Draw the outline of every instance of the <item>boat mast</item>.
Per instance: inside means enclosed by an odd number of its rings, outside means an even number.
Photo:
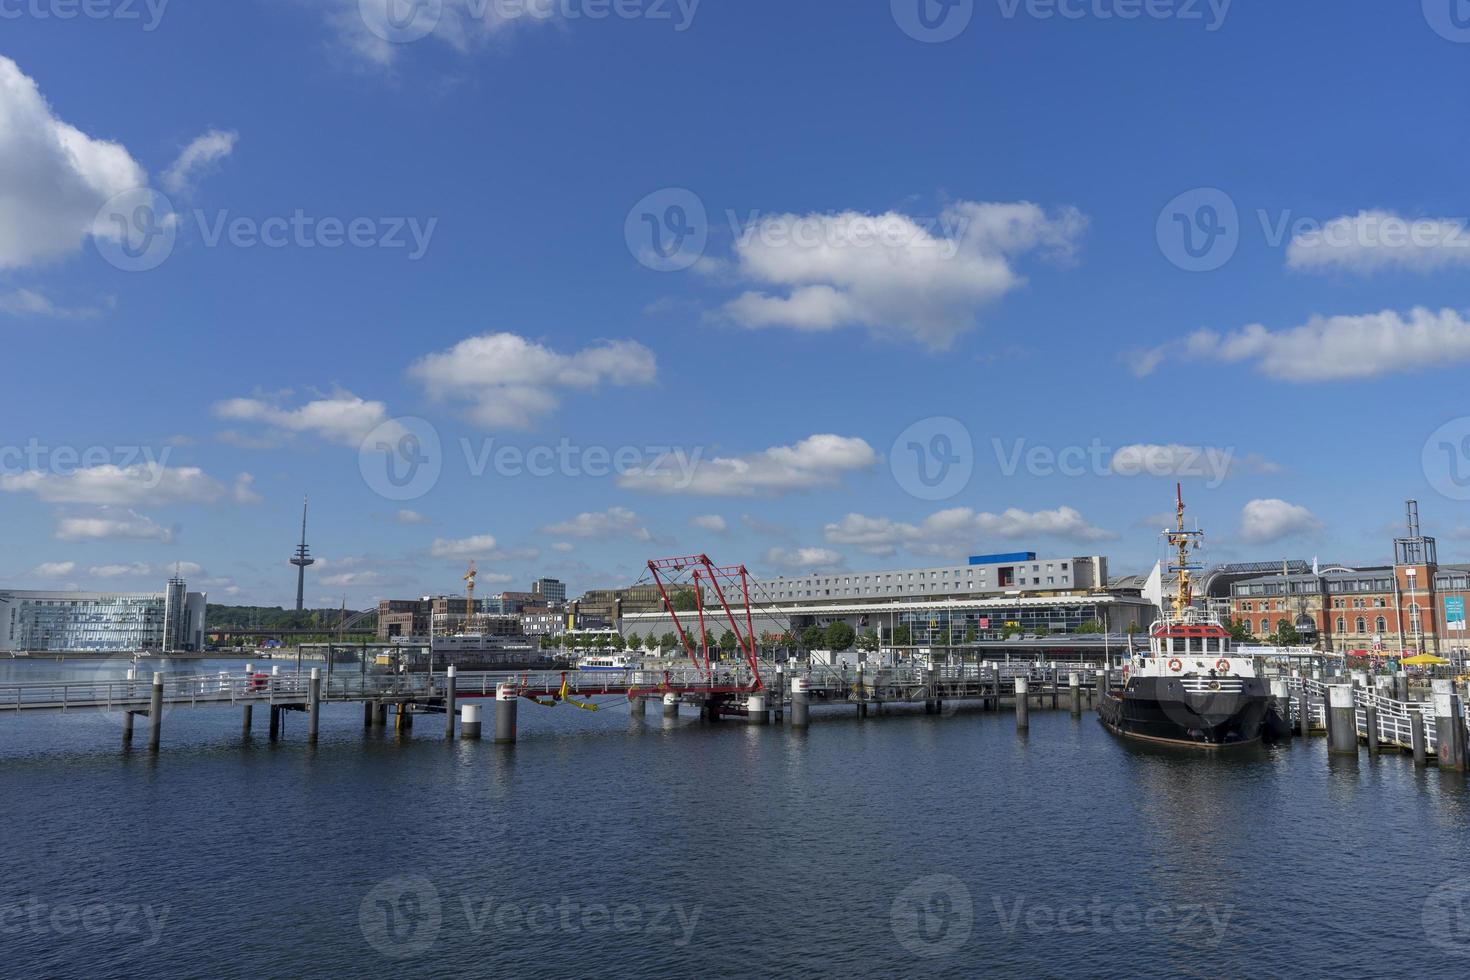
[[[1177,550],[1176,563],[1170,569],[1178,574],[1177,592],[1174,602],[1174,617],[1176,621],[1184,619],[1185,611],[1192,607],[1192,581],[1190,572],[1200,566],[1189,561],[1189,549],[1192,542],[1197,550],[1203,532],[1199,530],[1190,531],[1185,528],[1185,505],[1182,498],[1182,484],[1176,483],[1176,529],[1167,533],[1168,544]]]

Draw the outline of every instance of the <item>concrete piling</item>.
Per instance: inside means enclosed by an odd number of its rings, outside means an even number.
[[[482,733],[481,708],[479,704],[467,703],[461,707],[460,737],[465,740],[480,740]]]
[[[1291,707],[1289,689],[1287,679],[1280,677],[1275,677],[1270,682],[1270,688],[1273,699],[1277,707],[1277,712],[1287,729],[1291,729]]]
[[[388,705],[384,702],[380,700],[373,703],[373,717],[372,719],[374,727],[386,728],[387,724]]]
[[[518,697],[510,684],[498,684],[496,694],[495,744],[507,745],[516,743],[517,731],[517,719]]]
[[[787,681],[784,668],[779,666],[776,669],[776,677],[774,689],[775,695],[772,707],[774,723],[781,724],[783,720],[785,702],[788,694]]]
[[[1415,767],[1423,767],[1427,765],[1427,740],[1423,715],[1418,711],[1410,711],[1411,746]]]
[[[1433,700],[1436,730],[1438,766],[1442,769],[1447,768],[1462,771],[1466,770],[1466,733],[1462,715],[1461,703],[1451,680],[1433,680]]]
[[[756,725],[764,725],[768,723],[766,703],[766,695],[762,692],[756,692],[749,695],[747,699],[746,718],[747,722]]]
[[[274,741],[279,738],[281,725],[281,710],[279,706],[275,705],[271,705],[269,719],[269,738]]]
[[[1068,680],[1070,713],[1073,718],[1080,717],[1082,704],[1081,699],[1081,682],[1080,674],[1074,671],[1069,674]]]
[[[1408,676],[1406,672],[1401,671],[1393,676],[1394,692],[1394,700],[1405,702],[1409,700]]]
[[[252,733],[253,713],[253,705],[247,704],[242,707],[242,733],[244,737],[250,737]]]
[[[452,664],[447,667],[446,676],[445,715],[445,740],[452,740],[454,736],[456,705],[456,667]]]
[[[1051,706],[1051,710],[1058,710],[1060,702],[1059,675],[1059,669],[1053,668],[1051,672],[1050,684]]]
[[[1015,698],[1016,726],[1018,731],[1025,731],[1029,729],[1028,679],[1024,677],[1017,677],[1014,682],[1015,686]]]
[[[662,716],[666,719],[674,719],[678,717],[679,709],[679,698],[677,694],[668,693],[663,696],[662,703]]]
[[[1369,755],[1376,756],[1380,754],[1379,716],[1376,705],[1368,704],[1365,709],[1366,742]]]
[[[641,696],[634,696],[630,702],[630,716],[641,721],[646,717],[646,711],[647,699]]]
[[[134,730],[134,713],[131,711],[125,711],[123,715],[123,722],[122,739],[125,747],[131,746]]]
[[[364,713],[364,717],[363,721],[365,729],[370,729],[374,726],[375,720],[375,703],[371,701],[364,701],[363,705]]]
[[[791,723],[793,728],[806,729],[809,725],[809,708],[808,679],[803,677],[794,677],[791,681]]]
[[[1311,720],[1312,716],[1311,705],[1311,700],[1307,690],[1304,685],[1298,704],[1298,732],[1301,737],[1309,737],[1311,730]]]
[[[1354,687],[1349,684],[1332,684],[1328,688],[1329,740],[1329,751],[1333,754],[1349,754],[1356,755],[1358,750],[1354,704]]]
[[[938,671],[932,667],[925,670],[924,677],[926,696],[924,704],[925,714],[934,714],[938,711],[937,684]]]
[[[405,702],[397,704],[395,720],[395,731],[400,734],[405,733],[412,728],[412,720],[411,705]]]
[[[318,736],[320,713],[321,675],[320,668],[313,667],[310,673],[308,687],[308,741],[315,742]]]
[[[149,750],[157,752],[160,747],[163,706],[164,674],[160,672],[154,672],[149,711],[150,725]]]

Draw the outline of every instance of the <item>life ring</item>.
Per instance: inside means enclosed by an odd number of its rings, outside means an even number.
[[[1182,668],[1182,662],[1177,658],[1173,658],[1168,663],[1169,669],[1174,672],[1179,672]]]
[[[1230,670],[1231,665],[1229,660],[1223,658],[1218,660],[1215,666],[1217,670],[1224,671]]]

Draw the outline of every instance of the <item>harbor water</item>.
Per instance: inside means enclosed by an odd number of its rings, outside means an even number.
[[[326,705],[318,744],[305,744],[305,716],[288,714],[284,737],[271,743],[259,710],[251,738],[242,736],[238,708],[173,708],[164,720],[162,752],[121,748],[121,720],[104,712],[0,714],[0,944],[8,976],[645,976],[653,974],[936,976],[1460,976],[1470,967],[1470,792],[1463,774],[1416,769],[1407,755],[1330,757],[1320,737],[1220,757],[1135,748],[1105,733],[1093,712],[1031,711],[1029,733],[1019,734],[1009,711],[896,712],[859,721],[851,709],[816,709],[809,731],[631,715],[625,704],[591,712],[521,703],[518,745],[444,740],[441,717],[427,716],[409,733],[364,729],[360,707]],[[122,674],[127,664],[0,662],[0,682]],[[234,662],[188,666],[202,673],[239,668]]]

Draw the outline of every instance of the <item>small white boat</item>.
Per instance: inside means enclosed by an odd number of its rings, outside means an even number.
[[[581,671],[625,671],[637,669],[639,664],[635,658],[619,654],[592,654],[580,658],[577,662],[577,669]]]

